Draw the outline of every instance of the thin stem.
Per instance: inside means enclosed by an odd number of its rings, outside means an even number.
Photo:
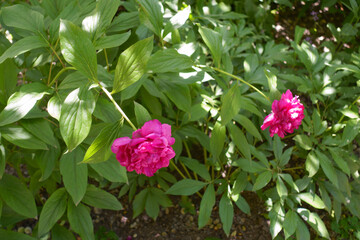
[[[68,70],[77,70],[73,67],[66,67],[62,69],[61,69],[54,78],[49,84],[48,86],[50,86],[54,84],[60,76],[61,74]]]
[[[110,100],[115,106],[116,108],[121,114],[124,118],[135,131],[137,130],[137,129],[120,107],[113,98],[110,92],[107,91],[106,88],[104,88],[99,82],[99,87],[103,90]]]
[[[184,179],[188,179],[186,177],[175,164],[171,159],[170,162],[172,165],[177,171]]]
[[[271,102],[270,99],[257,88],[251,84],[241,78],[229,73],[222,70],[218,68],[214,67],[209,67],[212,69],[219,72],[229,76],[237,80],[238,80],[252,88],[265,98],[267,100],[270,102]]]
[[[104,50],[104,54],[106,62],[107,68],[108,73],[110,71],[108,59],[107,53],[105,48]]]
[[[186,151],[188,155],[188,157],[192,159],[192,156],[189,148],[187,143],[185,142],[187,141],[183,141]],[[182,165],[186,172],[189,177],[190,179],[191,177],[191,176],[185,165],[181,162]],[[193,172],[195,179],[198,180],[197,174],[194,172]]]
[[[281,171],[289,171],[299,169],[303,169],[303,167],[295,167],[291,168],[286,168]]]

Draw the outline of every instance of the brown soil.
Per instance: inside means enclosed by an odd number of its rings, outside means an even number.
[[[165,209],[161,209],[159,216],[155,221],[149,217],[144,213],[135,219],[132,219],[132,214],[131,205],[122,201],[124,206],[124,210],[116,212],[112,211],[98,210],[92,212],[95,225],[95,232],[100,226],[104,226],[107,230],[115,232],[119,236],[121,240],[141,240],[154,239],[165,240],[169,239],[174,240],[201,240],[206,239],[211,240],[224,239],[235,239],[264,240],[271,239],[268,222],[265,218],[266,211],[264,205],[255,193],[249,192],[244,192],[243,195],[249,204],[251,209],[251,217],[242,212],[235,206],[234,222],[228,238],[222,230],[221,222],[218,213],[218,208],[215,206],[213,210],[212,221],[206,226],[199,230],[197,226],[198,216],[197,216],[200,203],[200,199],[197,196],[193,198],[193,201],[197,214],[192,214],[188,213],[176,203],[180,201],[180,198],[173,198],[175,206]]]

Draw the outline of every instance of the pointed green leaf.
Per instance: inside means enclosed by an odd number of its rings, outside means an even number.
[[[28,132],[23,128],[20,126],[13,125],[9,125],[9,126],[0,127],[0,132],[2,137],[6,139],[8,141],[20,147],[28,149],[37,149],[48,150],[48,148],[46,144]]]
[[[208,183],[190,179],[184,179],[177,182],[172,186],[171,186],[166,193],[168,194],[175,195],[191,195],[197,192],[198,191]]]
[[[317,172],[319,168],[320,162],[318,158],[313,151],[308,154],[305,164],[306,169],[309,173],[309,177],[310,177],[314,176]]]
[[[330,239],[329,234],[324,223],[317,213],[310,212],[308,209],[300,208],[298,208],[297,211],[308,224],[321,236],[325,238]]]
[[[266,171],[262,173],[257,177],[257,178],[253,187],[253,191],[255,191],[261,189],[267,185],[270,181],[272,177],[272,173],[270,171]]]
[[[216,159],[218,159],[220,155],[223,150],[225,142],[226,134],[226,128],[218,122],[217,121],[211,133],[210,144],[211,152],[215,158]]]
[[[95,48],[85,32],[81,28],[66,20],[60,20],[60,45],[62,54],[67,62],[73,66],[91,80],[97,81],[97,63],[96,52]]]
[[[205,226],[209,220],[214,206],[215,204],[216,196],[213,184],[209,184],[206,189],[204,194],[201,200],[199,213],[198,224],[199,229]]]
[[[318,157],[320,161],[320,165],[323,170],[325,174],[332,183],[338,188],[339,188],[338,180],[336,172],[334,167],[332,164],[331,160],[324,154],[318,150],[316,150],[316,154]]]
[[[328,148],[331,154],[333,159],[342,171],[348,175],[350,175],[350,171],[349,167],[347,163],[337,152],[339,152],[339,150],[338,148],[332,149],[333,148]]]
[[[75,232],[79,234],[82,239],[91,240],[95,240],[94,233],[93,225],[89,209],[82,204],[75,206],[72,201],[68,201],[68,207],[67,214],[69,222],[71,227]]]
[[[129,30],[128,32],[121,34],[117,34],[109,36],[104,36],[99,39],[95,42],[95,49],[98,50],[102,49],[111,48],[117,47],[121,45],[127,41],[131,34],[131,33]]]
[[[190,170],[195,172],[197,174],[203,178],[207,181],[211,181],[211,177],[207,168],[204,164],[201,164],[198,160],[184,157],[180,157],[179,160],[185,164]]]
[[[304,193],[298,194],[298,197],[303,201],[304,201],[314,207],[318,209],[323,209],[325,208],[325,204],[324,203],[318,195],[307,192],[309,193]]]
[[[0,145],[0,181],[5,171],[6,164],[6,160],[5,149],[3,145]],[[1,219],[1,214],[0,217]]]
[[[0,182],[0,196],[3,201],[12,209],[17,213],[21,215],[25,216],[29,218],[35,218],[37,215],[37,211],[34,198],[32,194],[20,180],[14,176],[10,175],[4,174]]]
[[[91,127],[92,117],[92,113],[95,107],[95,100],[93,95],[91,91],[86,88],[78,88],[71,92],[66,98],[61,108],[61,114],[59,122],[60,124],[60,131],[63,138],[70,152],[77,147],[87,136],[89,132]]]
[[[54,135],[54,134],[49,122],[44,119],[22,119],[21,121],[21,125],[29,132],[46,143],[55,147],[59,146],[58,145],[58,142]]]
[[[5,108],[0,114],[0,127],[17,121],[24,117],[34,106],[38,100],[40,100],[44,95],[52,93],[50,89],[43,84],[39,83],[31,83],[22,86],[19,91],[12,94],[8,100],[7,106]]]
[[[50,231],[50,230],[60,218],[61,218],[65,211],[67,206],[67,200],[68,196],[65,189],[64,188],[60,188],[53,193],[52,193],[48,200],[46,201],[42,210],[40,214],[38,232],[38,236],[40,237]]]
[[[123,52],[122,52],[120,56],[115,70],[115,74],[113,88],[113,93],[119,92],[139,80],[146,71],[146,66],[153,48],[153,37],[150,37],[137,42],[128,48]]]
[[[89,185],[86,192],[84,197],[82,200],[82,202],[88,205],[99,208],[103,209],[116,210],[120,210],[123,208],[121,204],[116,197],[109,193],[105,191],[95,187],[94,185]]]
[[[231,227],[233,222],[234,212],[232,201],[228,198],[226,194],[223,194],[219,204],[219,213],[221,221],[223,225],[223,229],[227,236],[229,236]]]
[[[36,238],[34,238],[28,235],[17,232],[12,231],[8,230],[0,229],[0,239],[13,240],[36,240]]]
[[[187,55],[180,54],[174,49],[164,49],[166,50],[161,50],[156,52],[155,54],[151,56],[147,65],[147,69],[148,69],[156,73],[173,72],[179,72],[183,70],[191,68],[194,64],[190,57],[186,56]]]
[[[245,136],[243,132],[235,125],[231,123],[229,124],[228,125],[228,130],[229,130],[232,141],[234,142],[236,146],[245,157],[246,159],[250,160],[251,158],[251,153],[249,145]]]
[[[251,134],[255,137],[261,140],[262,140],[262,138],[259,132],[257,127],[255,127],[254,123],[246,117],[242,115],[239,114],[234,117],[234,120],[240,124]]]
[[[69,230],[64,227],[57,224],[52,228],[51,233],[51,239],[54,240],[75,240],[75,238],[74,236]]]
[[[152,119],[149,113],[146,109],[145,107],[144,107],[140,104],[136,102],[134,102],[134,110],[138,126],[140,127],[146,122],[151,120]]]
[[[79,164],[84,156],[84,151],[80,147],[73,150],[75,151],[64,153],[60,160],[60,172],[62,176],[65,187],[67,191],[71,196],[75,204],[78,205],[81,200],[85,194],[87,186],[88,174],[87,164]]]
[[[220,110],[221,120],[222,124],[225,125],[229,122],[236,116],[240,109],[241,105],[241,101],[240,96],[241,98],[241,92],[237,84],[234,85],[234,86],[227,91],[223,97],[222,101],[221,112]]]
[[[301,221],[297,215],[297,213],[292,211],[293,210],[290,210],[286,213],[283,225],[284,230],[285,234],[285,238],[287,239],[287,238],[295,233],[297,227],[298,221]]]
[[[121,166],[119,162],[116,160],[115,155],[112,155],[107,161],[93,164],[89,165],[100,175],[106,179],[112,182],[128,183],[127,172],[125,167]]]
[[[163,15],[161,9],[160,2],[156,0],[139,0],[138,2],[140,5],[140,14],[139,12],[140,21],[148,28],[152,31],[158,36],[161,37],[161,31],[163,27]]]
[[[210,50],[213,57],[213,60],[216,66],[219,67],[220,65],[221,58],[222,52],[222,38],[221,34],[211,29],[204,27],[199,27],[199,32],[203,40],[207,46]]]

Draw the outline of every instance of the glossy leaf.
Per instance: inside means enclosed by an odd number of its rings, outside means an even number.
[[[2,229],[0,229],[0,239],[13,240],[35,240],[37,239],[26,234],[21,233],[8,230]]]
[[[59,122],[60,124],[60,131],[63,138],[70,152],[77,147],[87,136],[89,132],[91,127],[92,117],[92,113],[95,107],[95,100],[93,95],[91,91],[86,88],[78,88],[71,92],[66,98],[61,108],[61,114]]]
[[[161,35],[161,31],[163,27],[163,15],[161,9],[160,2],[159,2],[155,0],[139,0],[138,2],[140,5],[140,14],[139,12],[140,21],[148,28],[152,31],[158,36],[160,37]]]
[[[266,171],[262,173],[257,177],[257,178],[253,187],[253,191],[255,191],[261,189],[267,185],[270,181],[272,177],[272,173],[270,171]]]
[[[194,64],[190,57],[186,56],[187,55],[180,54],[174,49],[164,49],[166,50],[161,50],[156,52],[155,54],[151,56],[147,65],[147,69],[148,69],[156,73],[173,72],[178,72],[191,68]]]
[[[234,142],[236,146],[244,156],[246,159],[250,160],[251,158],[251,153],[249,145],[246,138],[244,134],[237,126],[232,124],[228,124],[228,130],[229,130],[232,141]]]
[[[69,21],[65,20],[60,20],[60,45],[62,54],[67,62],[73,66],[91,80],[97,82],[97,63],[96,52],[95,48],[85,32],[79,27]]]
[[[128,183],[127,172],[125,167],[121,166],[119,162],[116,160],[115,155],[112,155],[107,161],[99,163],[91,164],[90,165],[97,173],[106,179],[112,182]]]
[[[308,209],[300,208],[298,208],[297,211],[308,224],[321,236],[325,238],[330,239],[329,234],[324,223],[317,213],[310,212]]]
[[[52,229],[51,234],[51,239],[54,240],[75,240],[75,238],[73,234],[68,230],[64,227],[56,224]]]
[[[206,166],[202,164],[197,160],[184,157],[180,157],[179,160],[185,164],[190,170],[195,172],[197,174],[203,178],[207,181],[211,181],[211,177],[208,170]]]
[[[222,52],[222,38],[221,34],[211,29],[204,27],[199,27],[199,32],[203,40],[209,49],[213,57],[213,60],[216,66],[219,67],[220,65],[221,58]]]
[[[151,120],[152,119],[149,113],[146,109],[145,107],[144,107],[140,104],[136,102],[134,102],[134,110],[138,126],[140,127],[146,122]]]
[[[255,127],[254,123],[249,119],[243,115],[242,115],[239,114],[234,117],[234,120],[244,127],[247,131],[255,137],[261,140],[262,140],[262,138],[259,132],[257,127]]]
[[[144,39],[137,42],[128,48],[123,52],[121,54],[118,60],[115,71],[115,75],[113,87],[113,93],[119,92],[139,80],[146,71],[146,66],[153,48],[153,36],[148,38]]]
[[[223,97],[222,101],[221,112],[220,110],[221,120],[222,124],[225,125],[229,122],[236,116],[240,109],[241,105],[241,101],[240,96],[241,98],[241,92],[237,84],[236,84],[228,90]]]
[[[296,195],[303,201],[304,201],[314,207],[318,209],[324,209],[325,207],[324,203],[321,199],[320,197],[315,194],[309,193],[303,193]]]
[[[33,135],[40,139],[44,142],[55,147],[59,146],[58,145],[58,142],[54,135],[54,134],[49,122],[44,119],[22,119],[21,124],[24,128],[26,130],[32,134]]]
[[[117,34],[108,36],[104,36],[95,42],[95,49],[98,50],[102,49],[118,47],[119,46],[126,42],[129,38],[131,33],[130,34],[130,31],[122,34]]]
[[[7,106],[5,108],[0,114],[0,127],[17,121],[24,117],[34,106],[38,100],[39,100],[45,95],[51,93],[51,90],[46,86],[40,83],[33,83],[27,84],[22,86],[19,91],[12,94],[8,100]]]
[[[223,126],[218,122],[216,122],[213,128],[211,135],[210,141],[210,145],[211,151],[216,160],[218,159],[220,155],[223,150],[225,142],[226,134],[226,130],[225,126]]]
[[[325,174],[332,183],[337,187],[339,188],[337,175],[335,169],[330,160],[326,155],[318,150],[316,150],[316,154],[318,157],[320,161],[320,165]]]
[[[285,238],[287,239],[287,238],[295,233],[298,223],[298,221],[301,221],[297,215],[297,213],[292,211],[293,210],[290,210],[286,213],[283,226],[285,234]]]

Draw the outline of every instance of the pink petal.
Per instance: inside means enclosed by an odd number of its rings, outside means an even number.
[[[118,152],[119,148],[120,147],[124,145],[126,145],[132,140],[128,137],[123,137],[115,139],[111,147],[112,152],[116,154]]]
[[[161,135],[162,131],[162,125],[159,120],[155,119],[154,119],[147,122],[142,126],[141,130],[141,134],[143,137],[147,136],[147,135],[152,133],[156,133],[160,135]]]

